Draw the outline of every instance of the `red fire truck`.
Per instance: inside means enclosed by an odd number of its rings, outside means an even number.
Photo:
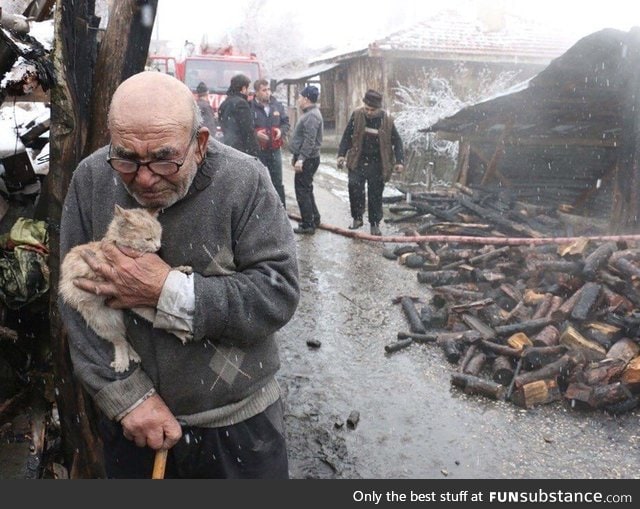
[[[214,110],[217,111],[219,106],[224,99],[232,77],[241,73],[249,77],[252,83],[256,80],[263,77],[263,68],[255,54],[239,54],[232,46],[221,48],[210,49],[206,47],[201,48],[201,54],[193,54],[177,59],[173,57],[153,55],[149,57],[146,67],[173,75],[185,83],[194,93],[198,84],[203,81],[209,88],[209,99]]]

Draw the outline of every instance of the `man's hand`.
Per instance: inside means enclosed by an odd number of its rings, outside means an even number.
[[[301,173],[303,170],[303,161],[298,159],[295,163],[294,167],[294,171],[297,173]]]
[[[273,129],[273,134],[274,140],[278,140],[281,138],[282,134],[281,130],[279,128],[275,127]]]
[[[74,281],[75,286],[90,293],[107,296],[106,304],[113,308],[156,307],[165,281],[170,271],[171,267],[155,254],[149,253],[142,254],[126,249],[120,250],[114,244],[103,243],[102,251],[106,259],[106,263],[102,263],[96,258],[94,253],[87,251],[80,254],[93,271],[104,279],[101,283],[88,279],[79,278]]]
[[[269,140],[269,136],[268,135],[264,129],[261,129],[256,131],[256,136],[257,134],[258,139],[265,142]]]
[[[404,169],[404,165],[402,164],[396,164],[394,167],[394,172],[402,173]]]
[[[337,158],[337,165],[338,169],[343,169],[345,165],[346,161],[346,158],[341,156]]]
[[[158,394],[154,394],[135,408],[121,419],[124,437],[134,442],[139,447],[147,446],[153,449],[169,449],[177,443],[182,435],[182,428],[172,413]]]

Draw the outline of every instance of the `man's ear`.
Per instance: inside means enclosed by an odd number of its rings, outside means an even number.
[[[200,129],[197,135],[197,140],[198,150],[200,157],[199,165],[203,162],[205,157],[208,141],[211,133],[210,133],[208,128],[203,126]]]

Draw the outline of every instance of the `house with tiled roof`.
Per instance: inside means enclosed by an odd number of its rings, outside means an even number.
[[[324,54],[310,63],[310,68],[299,76],[299,80],[318,75],[321,87],[321,107],[328,129],[334,127],[339,134],[345,127],[351,111],[362,104],[361,99],[368,88],[378,89],[383,95],[385,108],[394,112],[395,89],[399,84],[410,85],[430,74],[448,78],[453,88],[462,92],[466,89],[478,87],[480,79],[486,81],[488,76],[497,76],[505,71],[514,73],[519,81],[529,78],[541,70],[554,58],[566,51],[575,41],[563,34],[536,23],[498,12],[479,18],[473,15],[444,11],[414,25],[362,46]]]

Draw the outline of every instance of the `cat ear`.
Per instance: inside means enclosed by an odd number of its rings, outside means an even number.
[[[125,211],[126,210],[117,204],[115,204],[114,211],[114,215],[124,215]]]

